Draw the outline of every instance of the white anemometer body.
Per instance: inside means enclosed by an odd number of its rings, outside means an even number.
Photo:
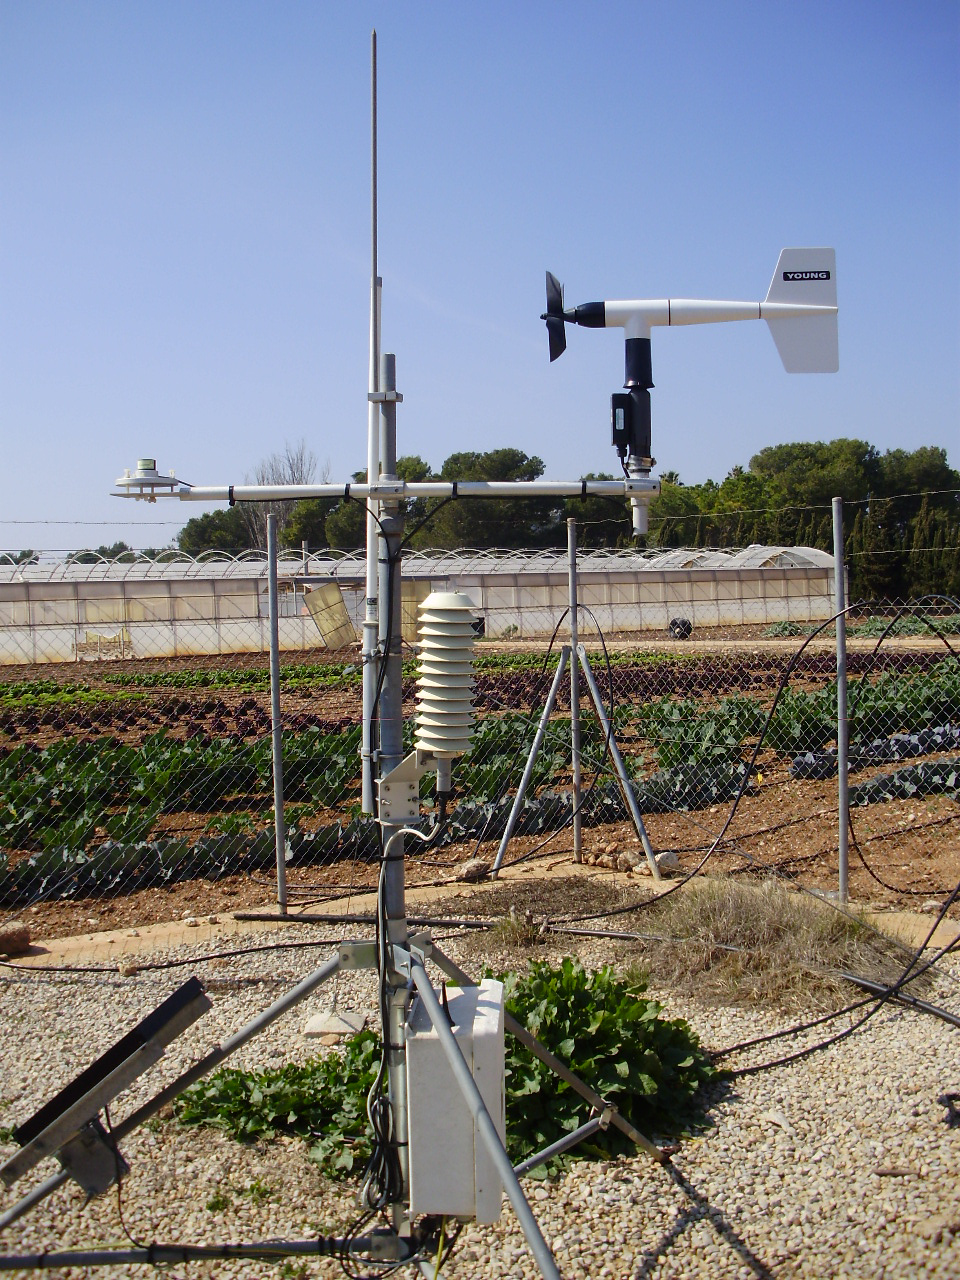
[[[766,320],[786,370],[793,373],[836,372],[839,366],[835,251],[831,248],[786,248],[782,251],[765,300],[756,302],[689,299],[657,299],[603,302],[605,327],[623,327],[626,338],[649,338],[652,327],[728,322],[756,319]]]

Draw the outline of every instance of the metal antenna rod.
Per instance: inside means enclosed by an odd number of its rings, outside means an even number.
[[[379,677],[378,636],[378,566],[377,562],[379,501],[368,496],[366,504],[366,582],[364,616],[362,628],[362,725],[361,752],[362,780],[362,810],[371,815],[375,810],[373,755],[375,745],[372,741],[373,708]],[[377,37],[374,29],[371,34],[371,276],[367,448],[367,483],[378,483],[380,469],[379,446],[379,412],[375,398],[379,388],[380,342],[380,299],[381,281],[378,274],[377,69]]]

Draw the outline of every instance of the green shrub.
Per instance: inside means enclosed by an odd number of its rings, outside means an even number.
[[[644,994],[644,982],[619,979],[609,967],[589,972],[577,961],[566,957],[556,969],[546,962],[532,962],[526,974],[508,974],[504,979],[507,1010],[543,1044],[606,1100],[614,1104],[625,1118],[645,1135],[682,1133],[696,1117],[696,1096],[701,1085],[716,1075],[695,1034],[683,1019],[664,1019],[660,1003]],[[508,1040],[506,1084],[508,1151],[516,1163],[584,1123],[590,1111],[580,1096],[517,1040]],[[575,1154],[596,1157],[636,1150],[628,1138],[613,1126],[576,1148]]]
[[[686,1021],[664,1019],[658,1002],[643,995],[643,983],[618,979],[608,967],[591,973],[574,960],[565,959],[558,969],[536,961],[525,974],[504,975],[506,1009],[645,1134],[683,1131],[696,1116],[695,1096],[701,1084],[716,1074]],[[251,1072],[224,1068],[187,1089],[173,1105],[181,1124],[212,1124],[243,1140],[291,1133],[311,1142],[310,1155],[330,1177],[343,1177],[371,1153],[365,1101],[379,1065],[380,1039],[373,1031],[364,1030],[347,1040],[342,1051],[302,1064]],[[509,1155],[515,1163],[579,1126],[588,1118],[589,1109],[582,1099],[517,1041],[507,1039],[506,1110]],[[613,1126],[577,1148],[574,1155],[598,1157],[636,1148]]]

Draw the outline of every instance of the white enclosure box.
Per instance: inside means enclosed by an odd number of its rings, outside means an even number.
[[[416,999],[409,1014],[407,1028],[407,1074],[411,1216],[439,1213],[488,1224],[500,1220],[503,1186],[494,1164],[480,1139],[476,1125],[422,1002]],[[456,1038],[502,1142],[505,1136],[503,987],[500,982],[485,979],[478,987],[447,988],[448,1002]]]

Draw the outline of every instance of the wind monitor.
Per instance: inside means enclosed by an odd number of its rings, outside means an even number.
[[[647,477],[655,462],[651,448],[651,420],[650,393],[652,382],[651,330],[656,327],[765,319],[787,373],[835,373],[839,367],[835,250],[831,248],[783,248],[764,301],[733,301],[673,298],[599,301],[565,308],[562,285],[552,273],[546,272],[546,311],[540,317],[546,321],[551,362],[566,350],[566,323],[595,328],[623,328],[625,339],[625,392],[613,394],[611,407],[612,437],[625,475],[631,478]],[[647,505],[632,499],[634,537],[647,532]]]

